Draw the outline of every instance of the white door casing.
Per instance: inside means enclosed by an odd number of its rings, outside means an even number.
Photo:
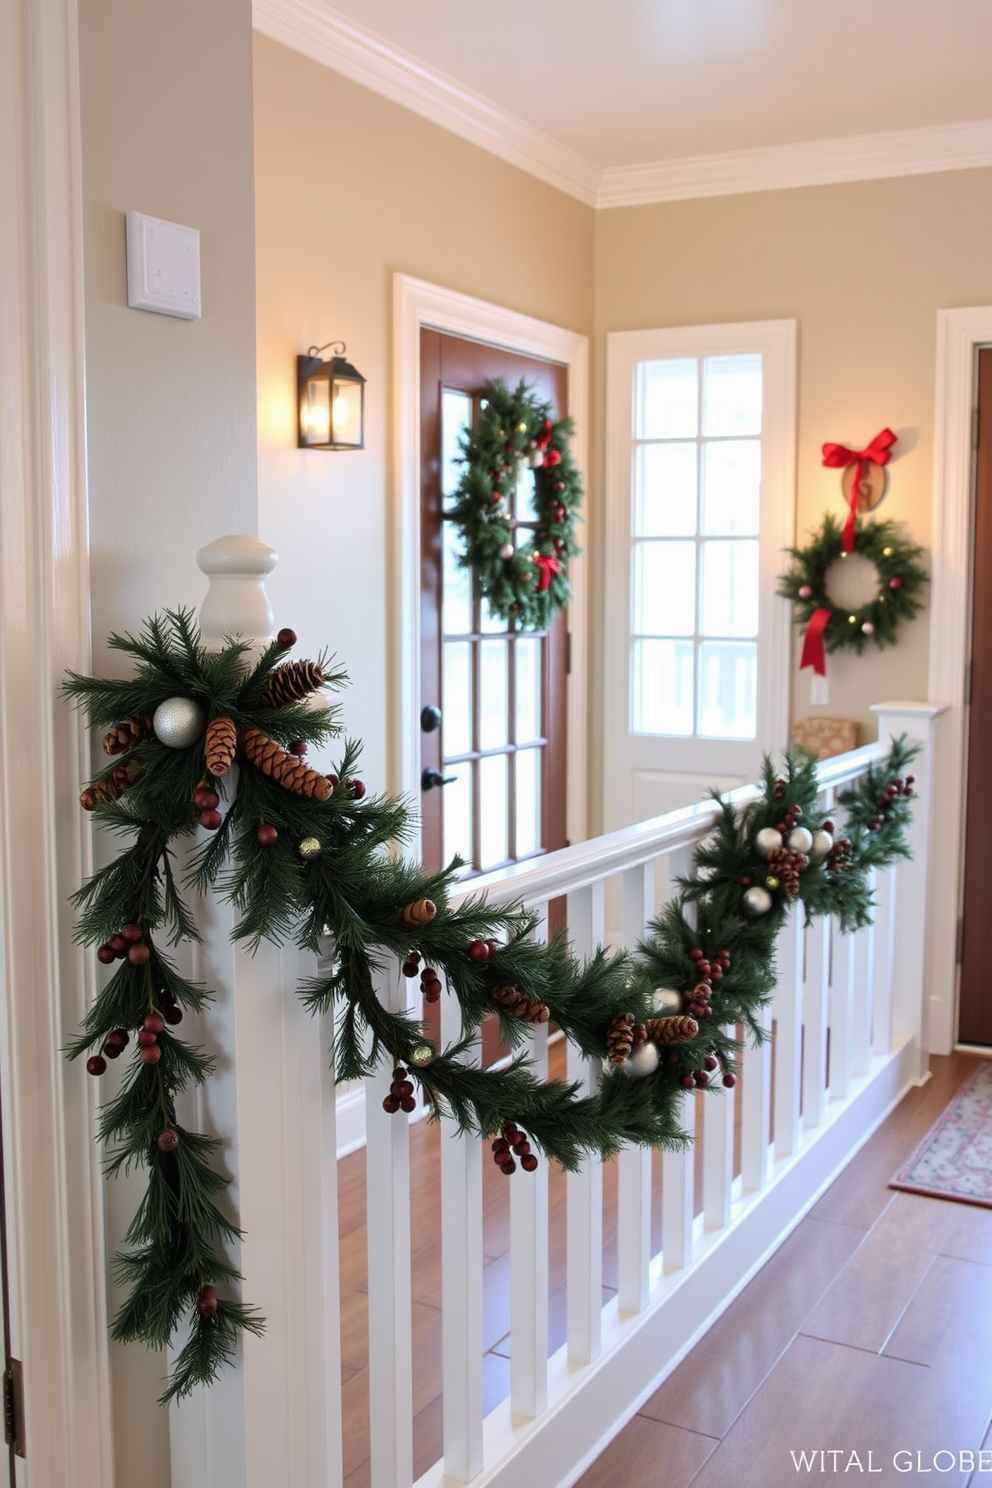
[[[587,471],[588,343],[583,335],[399,273],[394,276],[393,316],[394,380],[394,418],[393,564],[395,601],[390,695],[395,709],[391,728],[390,787],[415,801],[420,792],[420,333],[422,326],[566,365],[568,369],[568,412],[576,426],[571,448],[580,471]],[[570,562],[572,664],[568,687],[567,820],[570,841],[586,837],[587,769],[587,597],[584,559]]]
[[[774,591],[784,564],[783,549],[793,542],[795,514],[796,322],[776,321],[611,333],[607,338],[606,554],[605,658],[604,828],[609,831],[698,800],[710,787],[729,788],[756,777],[762,754],[782,748],[787,743],[790,688],[790,608]],[[635,378],[638,362],[654,358],[722,356],[752,352],[762,354],[763,380],[757,735],[753,742],[634,734],[630,728],[631,519]]]

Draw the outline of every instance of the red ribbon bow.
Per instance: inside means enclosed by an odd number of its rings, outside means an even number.
[[[558,558],[550,555],[536,554],[533,561],[542,570],[538,588],[540,592],[547,591],[550,586],[552,573],[559,573],[561,569],[561,564]]]
[[[815,610],[806,629],[799,670],[811,665],[818,676],[825,676],[826,668],[824,641],[824,630],[832,614],[831,609],[822,607]]]
[[[849,513],[843,529],[841,546],[842,552],[848,554],[854,551],[854,532],[861,484],[870,462],[884,467],[891,459],[891,447],[897,442],[897,435],[887,427],[880,431],[865,449],[856,451],[837,443],[826,443],[822,446],[823,466],[831,468],[843,468],[856,463],[857,468],[852,486]]]

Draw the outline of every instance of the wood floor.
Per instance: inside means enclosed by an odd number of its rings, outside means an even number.
[[[867,1482],[883,1485],[917,1480],[917,1451],[926,1483],[967,1484],[970,1471],[943,1471],[950,1459],[933,1454],[992,1448],[992,1211],[895,1192],[886,1185],[977,1061],[966,1055],[932,1060],[933,1079],[909,1095],[723,1317],[580,1480],[579,1488],[766,1488],[829,1481],[830,1472],[859,1477],[854,1452]],[[414,1313],[414,1473],[423,1473],[441,1454],[441,1274],[437,1129],[423,1122],[412,1129],[412,1258]],[[364,1152],[357,1152],[339,1164],[346,1488],[363,1488],[369,1483],[367,1289]],[[512,1181],[486,1162],[484,1184],[485,1410],[492,1409],[509,1391],[509,1185]],[[565,1340],[565,1183],[554,1168],[550,1175],[550,1352]],[[616,1176],[612,1163],[604,1167],[604,1300],[616,1287]],[[838,1451],[797,1470],[789,1453]],[[992,1484],[992,1454],[973,1482]]]

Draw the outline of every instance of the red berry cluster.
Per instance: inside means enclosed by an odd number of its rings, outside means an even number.
[[[801,807],[794,803],[786,811],[784,816],[776,825],[776,829],[785,836],[797,826],[803,815]],[[776,799],[781,799],[778,795],[776,782]]]
[[[140,926],[130,922],[97,949],[97,958],[103,964],[111,964],[114,960],[127,958],[133,965],[143,965],[149,960],[151,952],[149,946],[143,942],[143,933]]]
[[[913,794],[914,776],[908,774],[905,780],[897,776],[876,803],[878,814],[869,824],[869,830],[878,832],[885,824],[885,815],[892,803],[900,796],[911,797]]]
[[[359,778],[349,778],[342,782],[336,774],[330,773],[325,777],[331,785],[333,793],[340,784],[345,792],[354,800],[360,800],[366,795],[366,786]]]
[[[403,1065],[397,1065],[394,1069],[390,1092],[383,1100],[383,1109],[391,1114],[401,1111],[411,1114],[416,1108],[417,1103],[414,1097],[414,1084],[409,1077],[409,1073]]]
[[[492,1142],[493,1160],[505,1175],[511,1175],[516,1169],[515,1156],[520,1159],[520,1165],[526,1172],[534,1171],[538,1165],[538,1158],[533,1152],[525,1135],[512,1121],[503,1124],[501,1137]]]
[[[137,1034],[137,1041],[142,1061],[147,1064],[157,1064],[161,1058],[162,1050],[158,1040],[165,1027],[165,1021],[161,1014],[154,1012],[146,1015],[142,1025]]]
[[[711,1017],[710,1000],[714,983],[719,983],[730,969],[731,963],[728,951],[724,949],[719,950],[711,959],[707,959],[701,948],[695,946],[690,952],[699,981],[686,995],[689,999],[688,1011],[697,1020]]]
[[[216,1314],[218,1307],[218,1296],[215,1288],[211,1285],[204,1285],[200,1290],[197,1301],[197,1308],[202,1317],[211,1318]]]
[[[497,953],[499,949],[499,942],[491,939],[487,941],[476,939],[469,944],[468,951],[469,958],[473,963],[481,964]]]
[[[834,872],[843,870],[850,862],[852,851],[850,840],[845,838],[835,840],[825,859],[825,864],[827,871]],[[832,833],[834,829],[834,822],[829,820],[824,822],[822,828],[825,832]]]
[[[207,781],[201,781],[194,792],[193,804],[197,811],[201,825],[210,830],[217,830],[222,822],[222,818],[217,808],[219,804],[219,796]]]
[[[415,950],[411,950],[402,966],[402,971],[404,975],[411,978],[419,974],[421,978],[421,991],[425,1001],[432,1004],[437,1002],[441,996],[442,985],[435,968],[428,964],[421,970],[420,966],[421,958],[421,953]]]

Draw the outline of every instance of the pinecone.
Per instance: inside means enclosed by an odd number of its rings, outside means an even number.
[[[658,1044],[666,1045],[690,1041],[698,1032],[698,1024],[694,1019],[686,1015],[674,1015],[648,1020],[645,1026],[648,1039]]]
[[[153,733],[152,717],[146,714],[137,714],[129,717],[110,730],[103,738],[103,749],[107,754],[112,756],[125,753],[142,741],[151,737]]]
[[[80,803],[84,810],[91,811],[100,803],[119,799],[130,785],[134,783],[137,778],[128,762],[121,761],[110,775],[94,782],[80,794]]]
[[[607,1029],[606,1042],[608,1056],[615,1065],[622,1066],[629,1057],[633,1047],[634,1015],[629,1012],[617,1014],[611,1019]]]
[[[799,874],[807,867],[807,857],[803,854],[783,846],[769,852],[766,859],[770,872],[779,878],[784,893],[789,897],[797,897],[800,886]]]
[[[282,707],[300,700],[321,687],[326,679],[325,673],[320,665],[308,660],[285,662],[271,674],[258,700],[258,706],[265,708]]]
[[[235,756],[237,745],[237,727],[229,716],[220,716],[213,719],[207,728],[204,748],[206,765],[209,773],[215,777],[223,776],[228,772]]]
[[[401,910],[400,921],[405,928],[413,929],[426,924],[433,920],[436,913],[436,907],[433,902],[425,898],[410,903]]]
[[[550,1013],[547,1005],[529,998],[518,988],[512,984],[504,983],[494,988],[492,994],[494,1000],[501,1004],[511,1015],[529,1023],[542,1024],[549,1021]]]
[[[255,767],[288,790],[311,799],[324,800],[329,798],[332,787],[326,777],[306,767],[298,757],[288,753],[259,729],[249,726],[241,729],[238,736],[238,744],[245,756]]]

